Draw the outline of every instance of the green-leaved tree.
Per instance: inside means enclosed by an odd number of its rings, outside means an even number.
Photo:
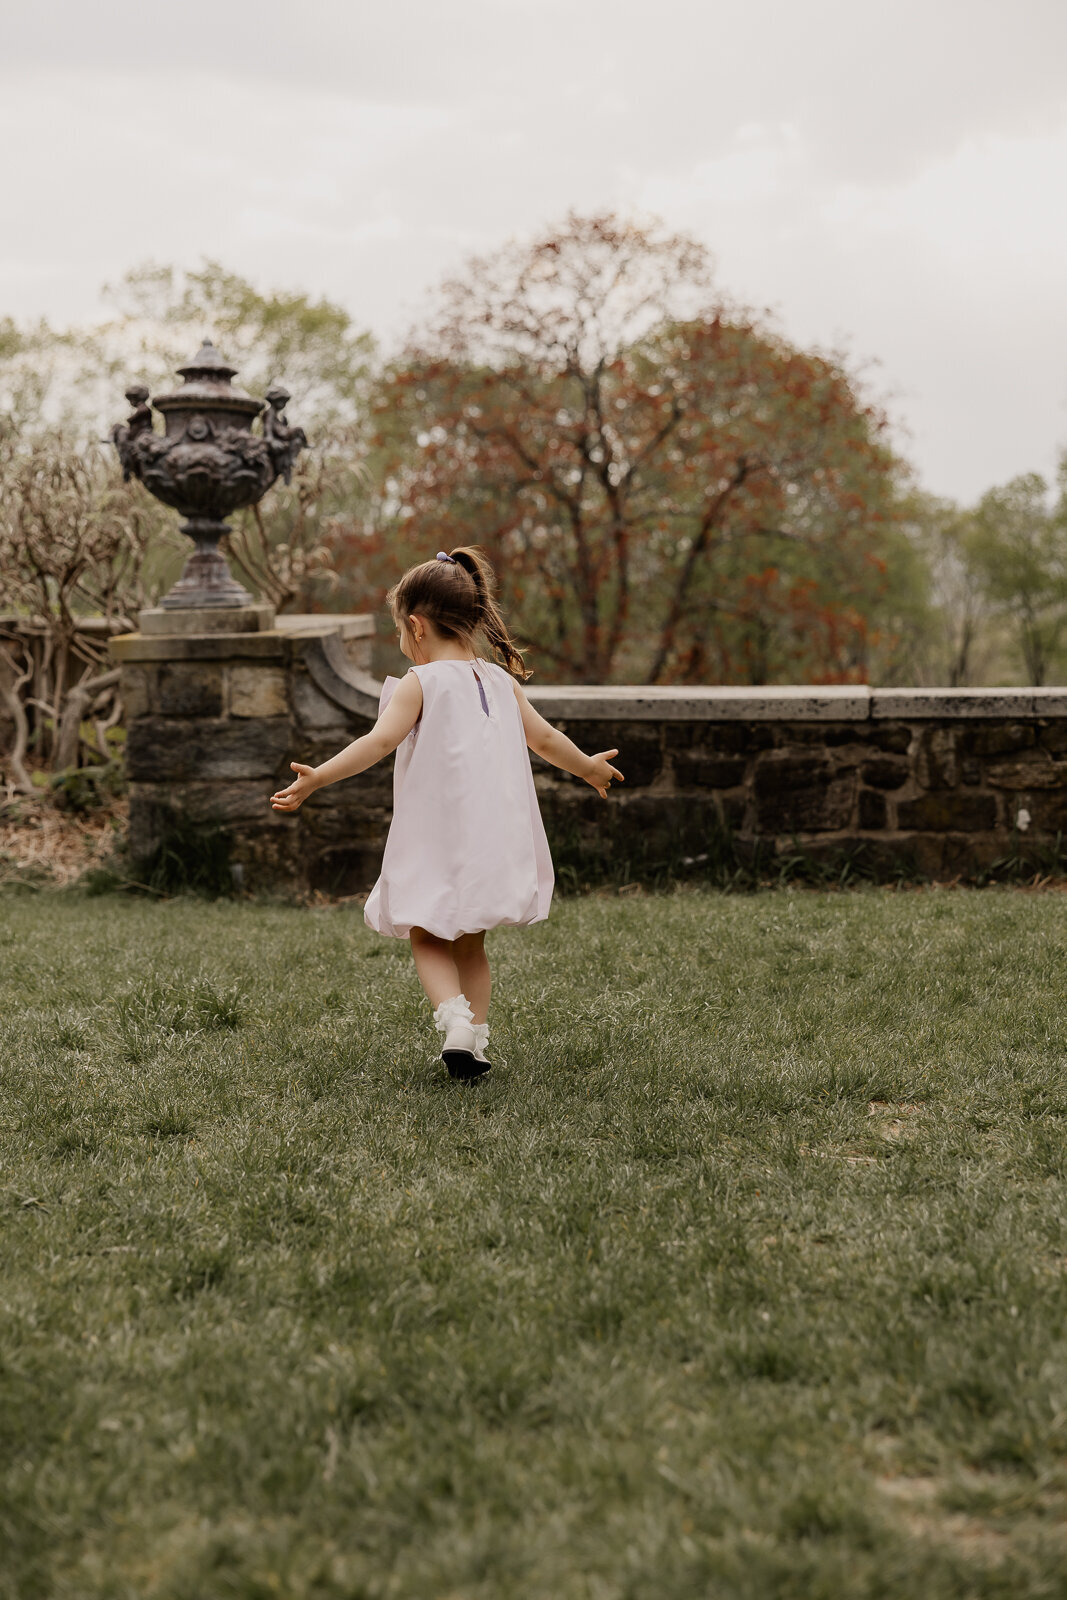
[[[973,569],[978,575],[991,604],[1009,624],[1027,681],[1038,686],[1048,682],[1059,656],[1067,622],[1067,456],[1061,466],[1059,504],[1050,504],[1050,486],[1040,474],[1024,474],[984,495],[975,510],[966,551]]]

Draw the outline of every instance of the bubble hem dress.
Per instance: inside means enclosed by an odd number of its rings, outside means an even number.
[[[406,938],[414,926],[446,940],[500,926],[528,925],[548,917],[554,879],[550,852],[538,805],[514,679],[499,665],[482,661],[445,660],[412,667],[420,682],[424,702],[418,723],[395,751],[394,808],[380,876],[365,904],[365,922],[381,935]],[[386,678],[379,708],[383,711],[400,680]]]

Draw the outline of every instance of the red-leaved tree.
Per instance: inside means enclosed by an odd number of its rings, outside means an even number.
[[[796,349],[757,320],[713,300],[706,254],[695,241],[607,216],[570,217],[559,231],[471,264],[467,275],[444,286],[439,312],[382,381],[375,403],[383,476],[390,490],[389,537],[349,535],[369,580],[443,547],[477,541],[487,549],[499,575],[502,603],[544,676],[579,681],[765,681],[774,677],[863,678],[869,644],[866,616],[882,579],[881,534],[895,515],[895,467],[883,440],[884,419],[863,401],[840,361]]]

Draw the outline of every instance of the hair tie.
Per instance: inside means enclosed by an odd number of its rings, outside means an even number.
[[[443,551],[438,551],[436,557],[437,561],[446,562],[452,564],[457,564],[454,557]]]

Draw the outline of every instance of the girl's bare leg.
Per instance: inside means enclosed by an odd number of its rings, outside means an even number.
[[[487,1021],[491,992],[491,972],[484,948],[484,931],[461,936],[450,943],[459,981],[459,989],[466,997],[474,1015],[475,1022],[482,1023]]]
[[[410,932],[410,943],[418,977],[427,997],[435,1008],[443,1002],[465,991],[456,959],[453,942],[439,938],[420,928],[413,927]],[[474,1002],[468,993],[468,1000],[473,1006]]]

